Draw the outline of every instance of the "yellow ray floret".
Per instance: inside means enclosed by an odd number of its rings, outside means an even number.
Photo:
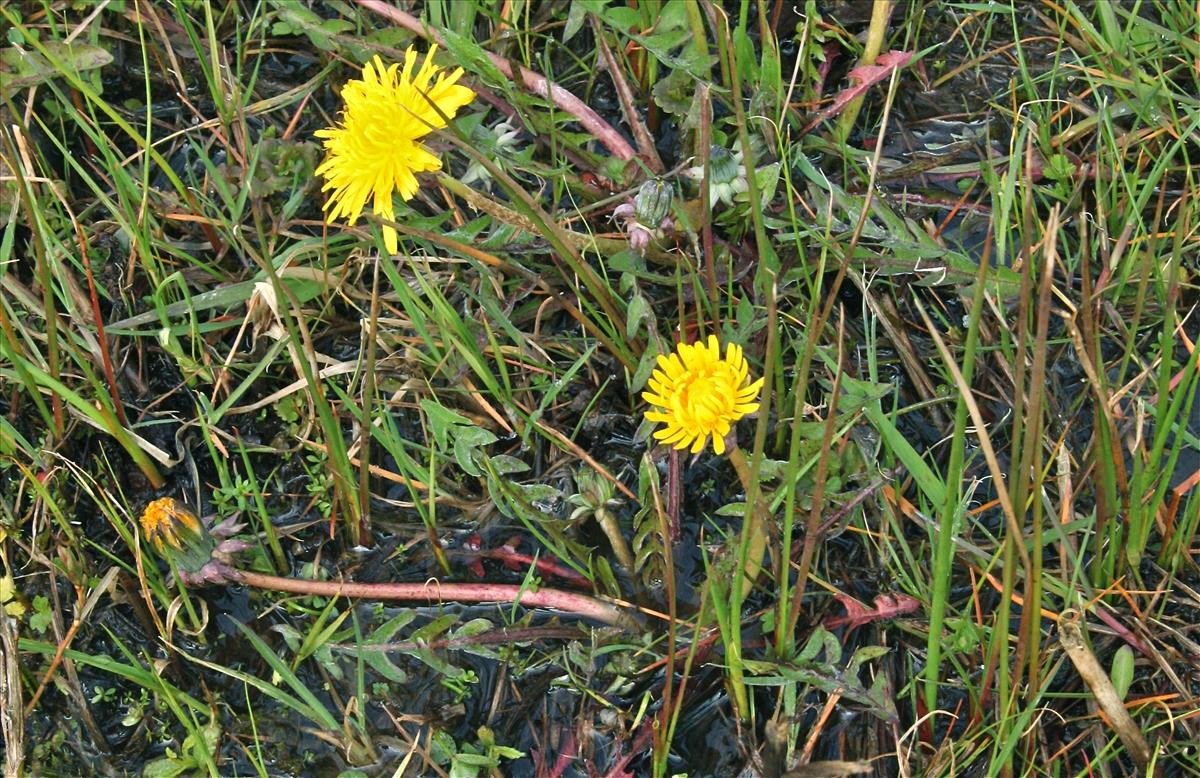
[[[690,448],[692,453],[699,453],[712,435],[714,453],[724,454],[725,438],[736,421],[759,408],[757,398],[764,380],[750,381],[748,366],[741,347],[730,343],[722,359],[718,339],[710,334],[706,343],[680,344],[674,354],[658,356],[658,367],[653,372],[642,398],[655,408],[646,412],[646,419],[666,425],[655,432],[655,438],[678,449]]]
[[[321,191],[331,191],[325,205],[327,222],[343,218],[353,226],[370,200],[372,213],[394,221],[393,192],[408,201],[418,190],[417,173],[441,170],[441,161],[418,140],[441,127],[476,96],[472,90],[457,83],[463,73],[461,67],[447,73],[433,63],[434,45],[416,72],[417,51],[411,47],[407,50],[402,69],[399,62],[386,67],[378,55],[364,66],[361,80],[350,80],[341,91],[345,106],[338,126],[317,131],[327,155],[315,172],[326,180]],[[385,224],[383,231],[387,251],[398,252],[397,232]]]
[[[184,504],[166,496],[147,505],[140,519],[141,527],[146,538],[158,553],[171,560],[183,571],[198,571],[210,560],[217,543],[200,520]]]
[[[181,549],[183,545],[182,537],[201,534],[201,525],[196,516],[187,508],[168,497],[153,501],[145,509],[141,518],[141,524],[147,538],[161,553],[168,545],[176,549]]]

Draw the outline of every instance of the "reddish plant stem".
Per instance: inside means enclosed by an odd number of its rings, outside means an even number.
[[[703,210],[701,226],[701,236],[710,305],[714,316],[719,319],[719,295],[716,274],[712,222],[712,205],[710,197],[712,183],[710,167],[711,151],[711,127],[712,121],[710,95],[708,86],[703,84],[700,88],[700,125],[698,129],[698,148],[693,151],[698,158],[702,173],[700,197]]]
[[[633,93],[621,72],[619,63],[605,40],[601,23],[596,15],[590,14],[594,38],[616,90],[623,114],[643,158],[653,173],[660,174],[666,169],[658,154],[652,137],[635,108]]]
[[[527,607],[549,608],[571,613],[613,626],[632,627],[637,622],[633,613],[619,606],[587,595],[544,587],[536,590],[513,584],[477,583],[443,583],[433,580],[423,583],[362,583],[308,580],[275,576],[235,569],[231,577],[240,583],[258,588],[309,595],[384,600],[412,601],[435,603],[451,601],[474,603],[492,602],[503,603],[515,602]]]
[[[484,550],[477,547],[482,542],[477,535],[473,545],[460,550],[449,551],[449,555],[471,560],[469,564],[473,572],[480,577],[484,576],[481,559],[491,559],[499,561],[510,570],[520,571],[535,567],[538,573],[544,576],[553,575],[575,586],[586,587],[593,586],[591,581],[572,569],[560,563],[552,557],[547,559],[517,552],[515,548],[520,538],[514,538],[500,548]]]
[[[634,158],[635,152],[624,138],[592,109],[571,93],[537,73],[517,65],[520,83],[539,96],[552,100],[557,107],[573,116],[617,158],[626,161]],[[356,0],[358,4],[421,36],[432,40],[445,47],[445,41],[441,35],[417,18],[380,0]],[[508,60],[491,52],[485,52],[494,66],[510,79],[519,80],[514,77],[513,69]]]
[[[102,365],[109,388],[111,398],[117,418],[121,425],[128,428],[129,426],[120,397],[111,360],[95,283],[89,256],[87,239],[77,221],[73,224],[79,245],[86,278],[88,282],[90,301],[97,332],[97,338],[102,360]]]
[[[678,542],[681,537],[680,511],[681,495],[681,478],[680,455],[677,449],[671,448],[669,454],[668,484],[667,497],[667,512],[669,520],[669,534],[671,542]]]
[[[616,760],[609,772],[605,773],[604,778],[617,778],[631,774],[626,769],[629,763],[636,757],[647,749],[652,743],[655,724],[652,717],[646,717],[633,739],[628,753],[623,755],[620,752],[620,743],[617,744]]]

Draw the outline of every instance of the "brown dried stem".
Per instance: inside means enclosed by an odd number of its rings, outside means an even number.
[[[622,75],[619,63],[605,39],[600,21],[594,14],[589,14],[595,40],[616,89],[623,115],[632,132],[638,148],[653,173],[660,174],[666,169],[657,152],[652,136],[641,119],[636,107],[633,93],[627,81]]]
[[[1153,756],[1153,751],[1139,728],[1127,711],[1108,674],[1101,666],[1086,641],[1078,612],[1066,611],[1059,623],[1059,640],[1075,667],[1136,764],[1143,775]]]

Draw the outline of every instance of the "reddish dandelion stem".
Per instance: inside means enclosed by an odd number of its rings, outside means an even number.
[[[258,588],[309,595],[434,603],[451,602],[474,603],[494,602],[501,603],[518,603],[526,607],[556,609],[614,626],[631,627],[637,622],[631,611],[588,595],[549,588],[532,589],[514,584],[474,583],[443,583],[433,580],[423,583],[361,583],[296,579],[237,570],[230,576],[240,583]]]

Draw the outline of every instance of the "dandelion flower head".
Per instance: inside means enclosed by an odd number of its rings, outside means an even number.
[[[327,156],[315,172],[326,180],[322,191],[332,190],[325,205],[327,222],[344,217],[352,226],[370,201],[372,213],[394,221],[393,192],[407,201],[418,191],[417,173],[441,170],[442,161],[418,141],[435,129],[439,129],[475,96],[474,91],[457,83],[464,71],[459,68],[447,73],[433,63],[434,45],[416,70],[417,52],[413,47],[408,48],[403,62],[386,66],[378,55],[363,67],[362,78],[347,82],[341,92],[345,105],[339,125],[315,132],[322,140]],[[385,224],[383,231],[386,249],[393,254],[398,251],[397,231]]]
[[[146,538],[160,554],[175,561],[184,570],[200,569],[209,559],[216,543],[199,519],[184,505],[169,497],[152,501],[145,509],[140,519],[141,526]]]
[[[655,432],[655,438],[678,449],[690,448],[692,454],[701,452],[711,434],[715,453],[724,454],[726,436],[735,422],[758,409],[757,398],[764,379],[751,382],[742,347],[729,343],[722,358],[717,337],[710,335],[706,343],[680,344],[674,354],[658,357],[658,364],[649,381],[649,390],[643,393],[643,399],[655,408],[646,412],[646,419],[666,425]]]
[[[211,520],[201,520],[179,501],[166,497],[151,502],[142,513],[140,523],[145,536],[161,556],[174,563],[175,569],[184,584],[220,583],[239,580],[240,573],[233,567],[233,554],[251,548],[251,542],[231,538],[245,526],[230,518],[214,525]]]

